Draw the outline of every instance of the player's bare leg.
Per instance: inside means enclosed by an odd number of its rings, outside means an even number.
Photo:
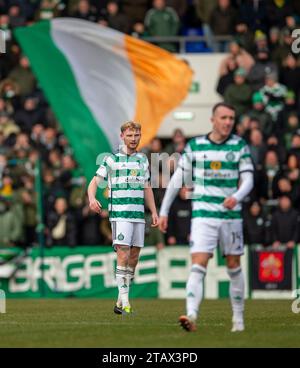
[[[232,321],[233,323],[232,332],[244,331],[244,277],[241,269],[240,262],[240,256],[236,255],[229,255],[226,257],[227,263],[227,269],[230,279],[230,297],[233,314]]]
[[[210,253],[202,253],[192,253],[192,265],[186,288],[186,306],[187,314],[179,317],[179,322],[183,329],[191,332],[196,331],[196,322],[198,315],[199,311],[199,307],[202,301],[203,297],[203,286],[204,280],[206,273],[207,265],[211,255]]]

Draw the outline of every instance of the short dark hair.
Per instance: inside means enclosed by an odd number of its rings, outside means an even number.
[[[235,107],[231,105],[224,102],[220,102],[220,103],[215,104],[212,109],[213,116],[215,114],[216,110],[220,107],[224,107],[229,109],[235,112],[237,110],[234,108]]]

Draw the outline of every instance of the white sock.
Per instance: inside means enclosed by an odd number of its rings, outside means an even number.
[[[135,269],[129,266],[127,266],[127,270],[126,279],[128,285],[130,288],[130,286],[132,283],[134,279],[134,275]]]
[[[119,297],[123,308],[124,307],[129,306],[129,298],[128,300],[129,292],[129,287],[127,284],[126,278],[127,272],[127,267],[117,266],[116,269],[116,280],[119,292],[118,303],[119,301]]]
[[[135,269],[131,267],[128,266],[126,269],[126,282],[128,286],[128,287],[130,291],[130,286],[132,283],[134,279],[134,273]],[[120,292],[119,292],[117,301],[117,305],[120,306],[122,305],[122,301]],[[129,291],[128,292],[129,294]]]
[[[189,277],[186,288],[186,303],[187,315],[193,319],[196,320],[198,314],[199,306],[202,301],[203,297],[203,284],[206,273],[206,268],[198,264],[194,264],[191,269]]]
[[[227,269],[228,274],[230,278],[230,296],[233,313],[233,320],[237,322],[242,322],[243,320],[244,306],[244,277],[240,266],[236,268],[232,269]]]

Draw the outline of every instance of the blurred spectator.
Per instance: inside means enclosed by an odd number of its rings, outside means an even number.
[[[285,28],[281,30],[281,41],[279,45],[273,50],[272,55],[272,60],[277,63],[279,69],[282,65],[284,60],[292,51],[292,47],[291,47],[294,40],[293,38],[290,30],[286,28]]]
[[[164,237],[160,230],[156,227],[151,227],[152,220],[152,216],[149,212],[145,212],[145,219],[146,223],[145,228],[145,245],[154,246],[159,250],[163,249],[165,244],[164,239]]]
[[[171,155],[176,152],[178,153],[182,153],[184,150],[186,143],[186,139],[184,134],[182,130],[178,128],[173,132],[172,138],[172,142],[166,146],[165,150],[164,151]]]
[[[265,103],[263,95],[259,92],[255,92],[252,96],[252,109],[247,112],[248,116],[252,119],[257,119],[259,122],[259,126],[263,133],[265,137],[267,137],[272,133],[273,129],[273,123],[270,115],[266,112],[265,111]]]
[[[77,227],[73,216],[69,210],[67,202],[65,198],[56,198],[54,205],[54,211],[50,212],[47,220],[48,233],[47,240],[47,245],[50,246],[56,245],[75,246],[77,243]]]
[[[244,230],[245,244],[249,245],[253,245],[258,244],[266,245],[266,234],[268,222],[266,218],[263,214],[261,205],[257,202],[253,202],[250,207],[248,211],[245,211],[244,218]]]
[[[232,41],[229,45],[229,50],[230,54],[224,58],[221,64],[220,70],[226,70],[226,66],[223,65],[227,65],[228,61],[229,58],[233,58],[236,62],[238,67],[245,69],[246,73],[247,74],[250,70],[254,64],[255,62],[252,56],[245,50],[235,41]]]
[[[40,6],[37,12],[35,17],[37,21],[40,20],[48,20],[53,18],[59,15],[58,4],[59,1],[47,0],[42,0],[40,4]]]
[[[23,224],[20,218],[15,213],[12,207],[12,197],[8,196],[3,196],[5,197],[0,197],[0,247],[7,247],[19,245],[23,238]]]
[[[250,135],[250,142],[249,147],[251,154],[252,159],[257,169],[261,169],[262,167],[263,162],[267,149],[266,145],[263,140],[263,136],[262,132],[258,129],[252,129]]]
[[[130,20],[131,25],[137,23],[143,23],[148,7],[149,0],[123,0],[122,3],[122,9],[127,18]]]
[[[112,243],[112,234],[111,227],[109,219],[108,211],[104,210],[102,210],[100,215],[102,220],[101,219],[100,229],[102,234],[104,238],[104,240],[103,244],[107,245],[111,245]]]
[[[214,36],[220,36],[233,35],[234,33],[237,20],[237,11],[231,4],[230,0],[218,0],[218,4],[213,10],[211,14],[209,24],[212,32]],[[213,52],[224,52],[228,50],[228,41],[218,41],[214,40],[213,45]]]
[[[300,68],[294,55],[293,54],[289,54],[284,60],[280,71],[280,82],[285,85],[288,89],[294,92],[296,101],[299,107],[299,103],[300,81]]]
[[[12,39],[12,34],[10,20],[9,16],[7,14],[3,14],[1,15],[0,16],[0,29],[3,33],[5,38],[6,43],[10,43],[10,42]]]
[[[24,26],[26,22],[26,19],[24,15],[22,14],[20,6],[18,3],[13,3],[10,7],[8,11],[9,18],[10,20],[10,24],[12,28],[18,27],[20,26]]]
[[[0,112],[0,130],[3,134],[5,139],[8,140],[13,134],[14,136],[20,132],[20,129],[15,123],[9,116],[8,113],[4,112]]]
[[[267,141],[267,146],[268,150],[271,150],[275,152],[279,160],[281,166],[282,165],[286,162],[287,153],[285,147],[280,143],[279,138],[274,134],[272,134],[268,136]]]
[[[287,92],[287,90],[285,86],[277,82],[277,75],[271,72],[266,75],[265,80],[265,85],[260,89],[260,93],[262,94],[264,99],[266,102],[266,106],[265,110],[269,113],[273,121],[276,122],[279,112],[283,110],[284,106],[284,102]]]
[[[289,1],[290,0],[268,0],[266,5],[267,11],[268,24],[271,26],[275,26],[281,28],[283,28],[286,24],[286,18],[291,15],[293,14],[293,9]]]
[[[145,21],[146,30],[149,36],[177,36],[179,29],[179,19],[177,14],[175,10],[171,8],[166,6],[165,0],[153,0],[153,8],[149,10],[146,14]],[[168,42],[161,42],[157,45],[171,52],[176,52],[176,44]]]
[[[34,177],[29,175],[25,175],[23,179],[24,186],[21,187],[18,192],[18,199],[22,203],[24,212],[24,218],[25,234],[26,244],[31,245],[36,242],[37,211],[37,206],[36,195],[34,185]]]
[[[236,60],[232,57],[226,59],[226,63],[222,63],[222,68],[220,71],[220,75],[217,86],[216,91],[222,96],[224,96],[226,90],[229,85],[234,83],[234,73],[238,67],[237,64]]]
[[[112,28],[124,33],[129,33],[130,29],[130,24],[128,19],[126,15],[120,12],[119,5],[117,1],[111,0],[107,2],[106,13],[104,19],[106,22],[108,27]]]
[[[291,141],[291,145],[290,149],[288,153],[291,154],[295,154],[297,157],[299,161],[300,159],[300,135],[297,131],[292,137]]]
[[[202,27],[206,40],[207,46],[211,49],[213,49],[213,37],[212,32],[210,26],[210,21],[212,12],[216,7],[218,3],[217,0],[195,0],[195,7],[197,14],[198,18],[200,19],[202,23]]]
[[[293,187],[300,184],[300,163],[296,155],[292,154],[290,154],[287,160],[287,162],[285,172],[286,177],[289,179],[293,186]]]
[[[188,188],[184,187],[180,189],[178,196],[175,199],[171,207],[168,221],[167,244],[169,245],[173,245],[177,244],[181,245],[185,245],[189,244],[190,230],[190,225],[191,217],[192,213],[191,202],[188,198]]]
[[[39,102],[35,97],[29,96],[24,99],[23,107],[19,109],[15,112],[14,118],[16,122],[20,127],[23,132],[30,134],[32,130],[33,125],[40,123],[42,124],[45,120],[45,114],[43,109],[39,106]]]
[[[279,207],[274,213],[272,217],[272,222],[273,244],[273,248],[276,248],[282,244],[289,248],[294,248],[295,245],[298,238],[298,218],[299,214],[296,210],[292,208],[292,203],[290,198],[286,195],[282,195],[279,200]]]
[[[246,0],[241,3],[241,5],[239,8],[239,16],[238,27],[242,27],[245,28],[245,31],[254,33],[257,29],[261,30],[266,31],[267,27],[266,17],[267,17],[266,9],[265,5],[265,1],[260,1]]]
[[[97,214],[95,212],[91,211],[89,206],[87,198],[83,207],[82,207],[79,219],[79,241],[78,239],[80,245],[100,245],[104,243],[104,238],[101,232],[100,223],[101,225],[101,217]]]
[[[257,174],[258,176],[258,181],[257,190],[259,197],[264,200],[275,199],[276,197],[275,195],[277,187],[278,181],[282,175],[282,171],[279,162],[278,157],[275,151],[269,150],[271,151],[267,151],[262,169],[258,170]]]
[[[77,8],[73,15],[73,17],[81,19],[86,20],[93,22],[96,22],[97,18],[97,16],[96,12],[92,6],[91,8],[90,2],[87,0],[80,0],[78,3]]]
[[[295,208],[299,205],[299,195],[300,191],[299,190],[299,186],[293,186],[291,181],[287,178],[287,177],[283,176],[278,180],[277,186],[274,191],[275,197],[277,198],[283,195],[288,195],[291,200]]]
[[[36,85],[36,81],[34,76],[32,72],[31,71],[29,61],[27,57],[23,56],[20,59],[19,65],[14,68],[9,74],[8,77],[11,81],[15,82],[18,87],[19,92],[21,96],[26,96],[32,93]]]
[[[292,138],[295,134],[296,134],[300,135],[299,117],[298,116],[297,112],[291,112],[288,116],[286,121],[284,121],[284,143],[286,148],[289,149],[291,148]]]
[[[268,48],[258,48],[257,51],[255,60],[256,62],[250,70],[247,76],[247,79],[253,91],[257,91],[264,87],[266,74],[270,73],[274,73],[278,74],[277,66],[274,62],[270,61],[269,52]]]
[[[228,86],[226,90],[225,89],[224,99],[226,103],[233,105],[236,111],[236,116],[239,117],[248,110],[250,106],[248,101],[251,101],[251,96],[252,92],[250,87],[246,81],[246,71],[242,68],[238,68],[234,73],[234,83]]]
[[[271,58],[271,60],[274,60],[273,53],[276,52],[276,51],[280,44],[280,29],[277,27],[271,27],[269,31],[269,46]]]
[[[145,25],[141,22],[137,22],[133,24],[132,32],[131,35],[138,38],[143,38],[149,36],[145,30]]]

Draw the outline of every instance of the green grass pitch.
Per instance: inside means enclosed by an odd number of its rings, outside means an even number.
[[[112,313],[114,301],[102,299],[69,299],[49,300],[45,299],[23,300],[9,299],[7,303],[7,314],[0,314],[0,347],[133,347],[167,347],[171,348],[224,347],[300,347],[299,331],[300,327],[300,314],[294,314],[291,310],[291,301],[274,300],[270,301],[255,300],[247,301],[245,318],[246,331],[238,333],[231,333],[231,309],[228,300],[219,300],[215,301],[207,300],[203,302],[197,332],[191,333],[182,330],[177,323],[179,315],[183,313],[185,305],[184,300],[167,300],[137,299],[132,302],[135,313],[130,316],[119,316]]]

